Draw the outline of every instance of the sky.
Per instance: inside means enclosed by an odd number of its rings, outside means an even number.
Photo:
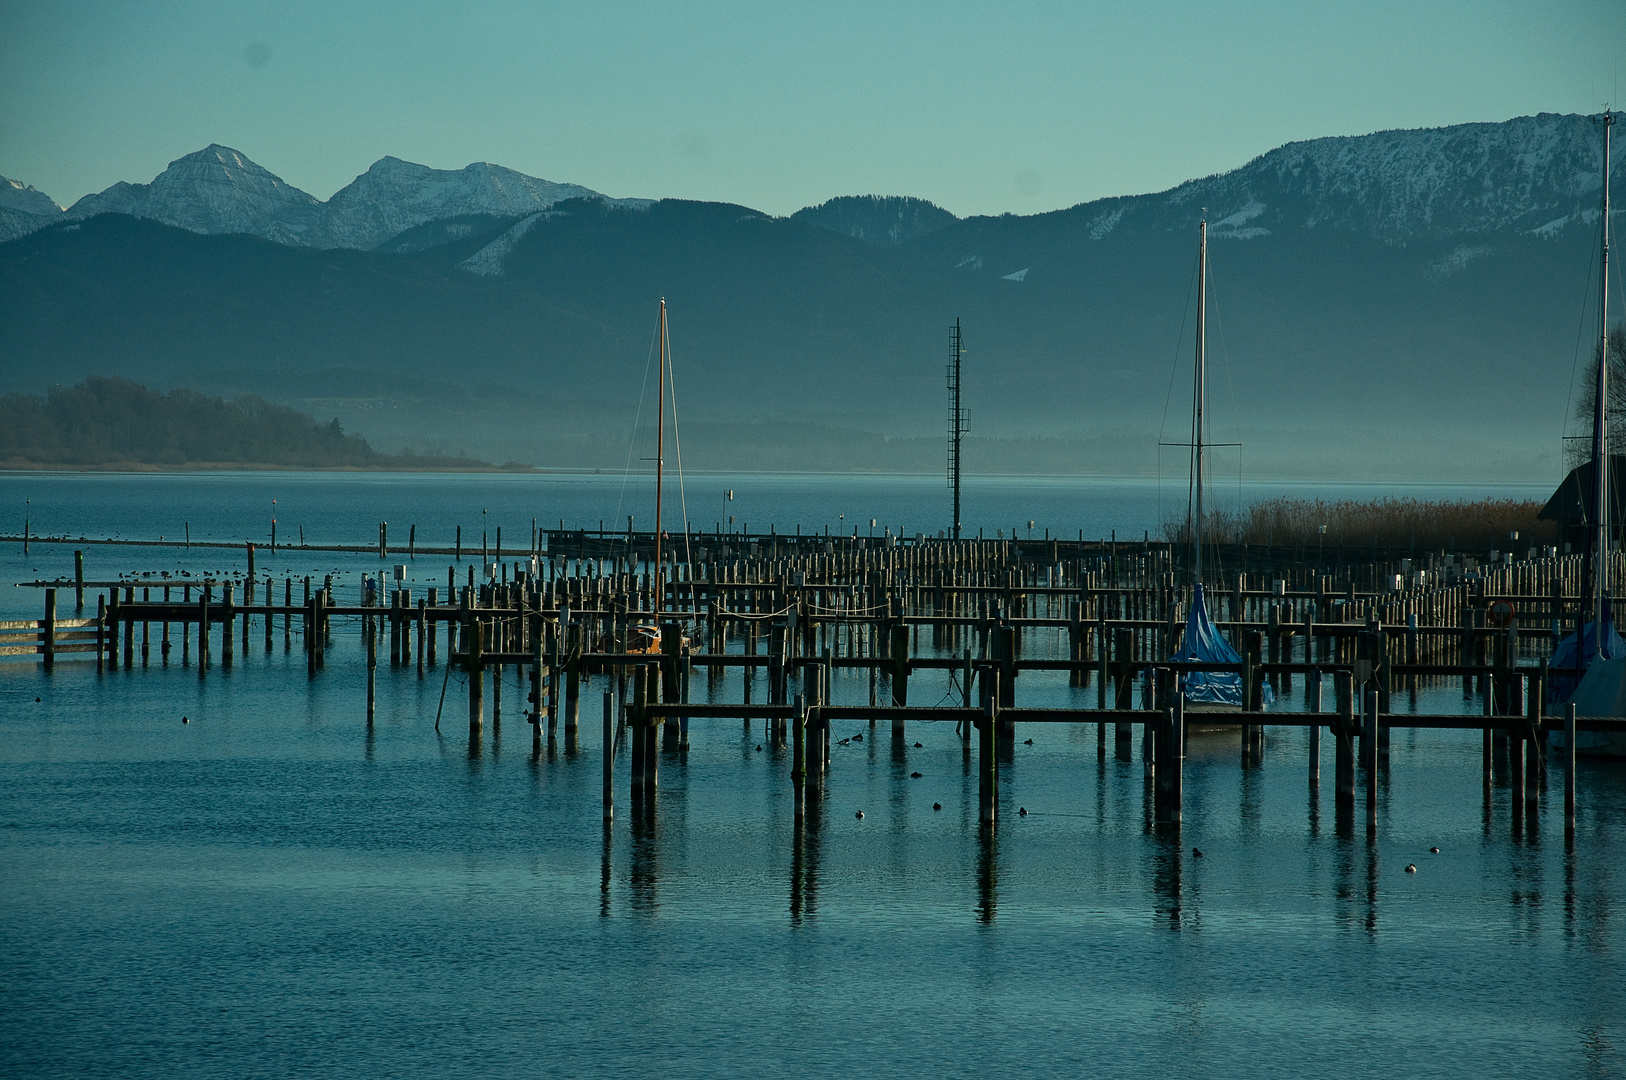
[[[37,187],[64,205],[118,181],[147,182],[175,158],[215,142],[237,149],[292,184],[324,200],[385,154],[445,169],[483,160],[619,197],[676,197],[734,202],[779,215],[847,193],[925,197],[957,214],[1035,213],[1105,196],[1163,190],[1189,178],[1227,170],[1290,140],[1510,118],[1540,112],[1594,112],[1620,97],[1626,6],[1621,0],[1190,3],[915,2],[733,3],[617,2],[352,3],[0,0],[0,174]]]

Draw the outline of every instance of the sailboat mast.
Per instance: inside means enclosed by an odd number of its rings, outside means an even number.
[[[1203,580],[1203,530],[1204,434],[1206,343],[1206,218],[1200,224],[1199,270],[1197,296],[1196,350],[1193,423],[1193,484],[1195,491],[1195,514],[1193,538],[1193,581],[1199,587]]]
[[[1595,553],[1594,594],[1590,599],[1594,610],[1594,657],[1602,657],[1605,633],[1605,604],[1610,593],[1609,578],[1609,549],[1608,495],[1609,457],[1607,418],[1608,364],[1609,354],[1608,295],[1610,216],[1609,170],[1611,129],[1614,123],[1612,113],[1607,109],[1603,115],[1602,231],[1600,296],[1600,356],[1594,389],[1593,472],[1594,541],[1592,546]]]
[[[660,301],[658,337],[658,348],[659,352],[657,446],[656,464],[657,468],[653,578],[655,587],[654,611],[657,621],[660,615],[663,589],[661,556],[662,548],[662,507],[664,452],[664,392],[667,358],[667,320],[666,303],[663,296]]]

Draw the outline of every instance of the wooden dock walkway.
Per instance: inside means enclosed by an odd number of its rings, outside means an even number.
[[[529,676],[527,714],[537,752],[562,721],[568,741],[577,740],[583,682],[596,674],[616,687],[605,699],[606,770],[623,738],[630,739],[634,803],[655,790],[660,745],[681,751],[690,720],[711,718],[768,724],[768,737],[791,744],[800,807],[805,786],[824,782],[833,720],[887,720],[900,741],[909,722],[956,723],[969,758],[977,744],[984,820],[992,825],[997,805],[999,743],[1017,723],[1097,723],[1099,754],[1140,758],[1154,791],[1158,821],[1179,822],[1182,750],[1188,719],[1176,679],[1189,670],[1231,671],[1241,675],[1247,709],[1224,717],[1241,728],[1244,758],[1258,759],[1265,727],[1303,727],[1311,732],[1310,780],[1316,783],[1324,728],[1335,746],[1335,799],[1340,812],[1353,810],[1358,759],[1367,768],[1368,826],[1375,829],[1376,800],[1370,795],[1389,730],[1398,726],[1481,730],[1487,794],[1494,759],[1505,761],[1520,818],[1535,811],[1554,730],[1626,729],[1626,719],[1545,716],[1546,661],[1561,634],[1575,629],[1581,560],[1547,549],[1513,560],[1441,555],[1310,566],[1255,550],[1251,564],[1269,568],[1230,574],[1225,589],[1210,589],[1209,611],[1243,655],[1239,665],[1172,664],[1192,595],[1181,583],[1175,548],[1157,541],[961,540],[690,533],[666,541],[664,565],[650,565],[655,539],[648,534],[535,531],[530,551],[475,565],[448,565],[445,590],[385,586],[383,573],[343,604],[331,577],[278,580],[254,574],[253,545],[245,545],[246,572],[233,578],[88,580],[76,551],[74,579],[22,583],[44,589],[43,619],[0,623],[0,658],[37,658],[49,671],[58,659],[94,659],[99,669],[194,662],[201,677],[215,664],[229,667],[257,638],[272,652],[279,629],[286,651],[297,633],[313,678],[323,669],[336,619],[359,629],[367,657],[368,720],[380,652],[419,673],[445,662],[468,673],[470,747],[477,750],[488,718],[500,724],[502,669],[513,666]],[[1423,679],[1456,679],[1482,702],[1481,716],[1398,713],[1390,700]],[[1023,672],[1064,672],[1075,689],[1095,686],[1094,708],[1039,709],[1018,704]],[[715,681],[729,667],[742,669],[742,700],[734,705],[690,700],[696,668]],[[954,673],[955,703],[924,708],[909,703],[912,674],[935,670]],[[830,700],[830,672],[858,668],[870,676],[867,706],[837,705]],[[1303,711],[1265,709],[1266,688],[1285,695],[1303,683]],[[378,544],[320,548],[390,557],[383,528]],[[1567,755],[1566,822],[1573,824],[1573,763]],[[72,590],[76,617],[60,619],[58,596]],[[1322,708],[1323,678],[1333,681],[1331,708]],[[1232,564],[1251,565],[1247,550],[1232,552]],[[462,553],[415,548],[407,556]],[[614,803],[607,771],[605,813]]]

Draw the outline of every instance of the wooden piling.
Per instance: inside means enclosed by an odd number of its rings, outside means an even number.
[[[1576,821],[1576,744],[1577,730],[1575,705],[1571,703],[1566,706],[1564,725],[1564,739],[1563,764],[1565,781],[1564,796],[1564,816],[1566,839],[1573,840]]]
[[[46,588],[44,617],[41,622],[41,649],[43,670],[49,674],[54,668],[56,625],[57,592],[56,588]]]
[[[603,777],[603,817],[605,821],[612,820],[614,815],[613,781],[615,752],[614,711],[613,694],[607,690],[603,695],[602,721],[603,761],[602,769]]]

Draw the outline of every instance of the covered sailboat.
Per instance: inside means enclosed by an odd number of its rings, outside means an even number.
[[[1192,518],[1193,561],[1192,566],[1193,598],[1178,651],[1170,658],[1174,662],[1213,664],[1241,664],[1241,657],[1231,644],[1227,642],[1208,614],[1203,587],[1203,544],[1205,461],[1207,252],[1206,219],[1199,224],[1199,260],[1197,298],[1196,345],[1191,452],[1191,488],[1194,499]],[[1187,672],[1180,681],[1182,695],[1191,706],[1209,710],[1241,710],[1244,705],[1243,681],[1239,672]],[[1271,699],[1269,684],[1264,687],[1266,701]]]
[[[1203,589],[1200,583],[1195,588],[1191,609],[1187,617],[1180,649],[1170,658],[1175,662],[1226,664],[1241,664],[1241,657],[1223,637],[1208,615]],[[1181,680],[1183,696],[1189,704],[1241,708],[1243,703],[1242,679],[1239,673],[1194,671],[1185,674]]]
[[[1587,478],[1587,533],[1582,592],[1586,615],[1578,620],[1579,628],[1560,642],[1549,664],[1548,701],[1553,710],[1574,704],[1577,716],[1626,717],[1626,643],[1615,630],[1612,617],[1610,498],[1607,487],[1609,468],[1593,466]],[[1611,462],[1606,411],[1609,395],[1609,335],[1608,306],[1610,217],[1610,137],[1615,118],[1608,109],[1602,115],[1603,145],[1599,327],[1600,349],[1593,387],[1594,405],[1590,463]],[[1626,757],[1626,739],[1613,732],[1578,733],[1575,751],[1610,757]]]

